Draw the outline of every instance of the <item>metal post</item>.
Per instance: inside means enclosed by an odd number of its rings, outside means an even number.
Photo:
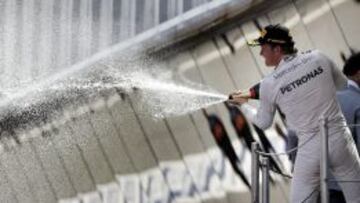
[[[269,161],[268,157],[261,157],[262,173],[262,203],[269,203],[270,199],[268,198],[270,197],[269,194]]]
[[[321,151],[320,162],[321,160],[320,167],[321,171],[320,172],[320,176],[321,194],[321,203],[328,203],[329,198],[327,181],[328,173],[328,133],[327,118],[326,118],[322,116],[320,119],[321,139]]]
[[[252,165],[251,182],[251,197],[252,203],[259,203],[259,155],[257,152],[259,149],[260,148],[258,143],[254,142],[252,144],[252,154],[251,161]]]

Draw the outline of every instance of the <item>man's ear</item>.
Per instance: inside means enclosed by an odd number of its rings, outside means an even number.
[[[280,53],[282,52],[282,48],[278,45],[276,46],[275,47],[275,52]]]

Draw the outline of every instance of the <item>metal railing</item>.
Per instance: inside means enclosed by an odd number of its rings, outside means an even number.
[[[287,151],[279,153],[266,153],[261,150],[259,143],[255,142],[252,143],[251,164],[252,162],[251,181],[251,203],[270,203],[270,187],[269,189],[270,170],[271,170],[268,157],[273,156],[287,155],[299,149],[308,143],[312,139],[318,134],[313,134],[315,135],[311,136],[301,144]],[[320,155],[320,191],[321,203],[329,203],[329,197],[328,182],[356,182],[360,183],[360,180],[341,180],[329,179],[329,156],[328,158],[329,151],[328,134],[329,124],[329,120],[325,117],[322,116],[319,121],[320,121],[320,135],[321,137],[320,142],[321,146]],[[360,126],[360,124],[350,124],[346,125],[340,125],[346,127],[356,127]],[[291,175],[284,174],[274,171],[272,171],[288,178],[292,178]],[[316,192],[318,192],[315,190],[302,202],[304,202]],[[261,168],[262,184],[260,189],[260,166]],[[337,126],[341,126],[339,125],[332,125],[332,127]]]
[[[328,173],[328,122],[327,118],[321,116],[320,121],[321,138],[321,142],[320,167],[320,183],[321,199],[321,203],[328,203],[329,201],[329,197],[327,181]]]

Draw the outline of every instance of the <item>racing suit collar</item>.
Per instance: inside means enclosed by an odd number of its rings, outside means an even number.
[[[275,70],[279,69],[277,68],[280,67],[285,63],[290,61],[295,58],[297,54],[296,53],[294,54],[290,54],[284,55],[279,63],[274,69]]]
[[[347,86],[350,87],[352,87],[358,90],[359,91],[360,91],[360,87],[359,86],[356,82],[352,80],[348,80],[347,82]]]

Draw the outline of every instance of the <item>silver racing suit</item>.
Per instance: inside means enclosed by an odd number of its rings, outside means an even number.
[[[287,124],[289,128],[295,130],[299,140],[299,146],[303,146],[298,149],[291,189],[291,202],[295,203],[306,202],[315,202],[318,197],[320,174],[320,137],[319,120],[320,116],[326,117],[329,121],[329,159],[330,169],[337,180],[360,180],[360,160],[354,142],[346,125],[344,117],[336,100],[336,90],[342,88],[346,83],[346,78],[331,60],[317,50],[313,50],[304,53],[286,56],[271,74],[267,75],[261,82],[260,89],[260,103],[257,109],[248,104],[241,105],[241,109],[250,121],[251,121],[263,130],[271,126],[277,106],[285,115]],[[360,202],[360,183],[347,183],[339,183],[348,202]]]

